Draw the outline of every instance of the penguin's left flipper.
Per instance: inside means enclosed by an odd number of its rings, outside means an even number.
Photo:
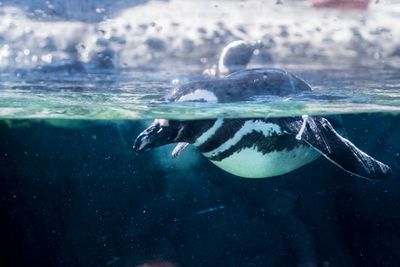
[[[304,130],[301,135],[301,140],[308,144],[326,158],[349,173],[364,178],[376,180],[384,179],[390,176],[392,172],[390,167],[378,161],[359,149],[351,142],[337,133],[327,119],[318,116],[314,117],[309,117],[306,123]],[[286,125],[286,131],[297,136],[304,123],[300,118]]]

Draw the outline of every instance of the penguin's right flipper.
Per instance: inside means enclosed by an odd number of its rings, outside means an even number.
[[[187,147],[189,144],[190,143],[181,142],[177,144],[173,150],[171,154],[172,157],[175,158],[179,156]]]
[[[327,119],[313,116],[308,118],[307,124],[301,135],[301,139],[317,151],[326,158],[344,170],[354,175],[364,178],[378,180],[384,179],[390,176],[392,172],[390,167],[378,161],[359,149],[351,142],[337,133]],[[299,119],[292,123],[288,130],[293,134],[298,134],[303,124],[302,120]]]

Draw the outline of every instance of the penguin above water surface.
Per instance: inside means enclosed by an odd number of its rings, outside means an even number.
[[[285,174],[311,162],[321,155],[351,174],[368,179],[383,179],[389,176],[391,171],[388,166],[374,159],[359,149],[348,140],[338,134],[327,119],[319,116],[305,116],[274,118],[224,119],[224,118],[201,120],[173,120],[157,119],[137,137],[134,146],[135,151],[140,151],[172,143],[179,143],[173,152],[173,156],[177,156],[186,148],[187,144],[193,144],[213,163],[222,169],[237,176],[249,178],[265,178]],[[284,70],[269,68],[245,69],[248,61],[243,64],[241,69],[228,75],[209,80],[191,82],[180,86],[163,100],[173,102],[202,101],[223,103],[248,100],[255,96],[265,95],[284,96],[312,90],[310,86],[302,79]]]

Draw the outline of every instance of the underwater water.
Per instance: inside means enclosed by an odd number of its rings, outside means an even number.
[[[179,266],[397,266],[399,262],[400,188],[399,180],[400,160],[399,95],[400,77],[396,70],[335,70],[307,69],[302,65],[301,75],[314,85],[315,92],[292,99],[263,99],[241,104],[215,104],[208,106],[204,103],[160,107],[150,103],[172,86],[169,78],[178,75],[151,71],[123,75],[105,74],[74,76],[73,80],[60,75],[58,80],[31,80],[2,82],[0,135],[1,139],[0,169],[2,226],[1,230],[2,254],[10,266],[137,266],[144,261],[167,260]],[[224,172],[213,165],[192,147],[177,159],[171,157],[172,146],[163,147],[144,153],[134,153],[132,146],[135,138],[154,118],[187,119],[214,118],[218,116],[241,117],[270,116],[310,114],[342,114],[348,138],[360,148],[391,167],[394,175],[383,181],[366,180],[350,175],[323,158],[285,175],[264,179],[244,179]]]
[[[1,266],[113,266],[117,267],[276,266],[326,267],[347,266],[400,266],[400,80],[400,33],[399,29],[400,3],[396,1],[371,1],[367,11],[313,9],[307,1],[121,1],[50,1],[10,1],[0,4],[0,81],[0,226]],[[368,154],[391,167],[393,174],[386,180],[368,180],[351,175],[322,157],[290,173],[265,179],[248,179],[235,176],[216,167],[191,145],[178,159],[171,156],[174,144],[139,153],[133,150],[134,139],[155,119],[190,120],[225,118],[275,118],[305,115],[341,115],[347,138]],[[261,40],[265,45],[255,52],[248,68],[265,67],[283,68],[301,77],[311,85],[313,91],[284,97],[265,95],[234,103],[156,103],[160,98],[181,84],[204,79],[203,70],[214,65],[223,46],[235,39]],[[310,13],[310,19],[304,22],[304,12]]]

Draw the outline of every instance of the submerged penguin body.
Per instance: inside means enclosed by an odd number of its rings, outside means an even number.
[[[290,172],[318,158],[320,154],[307,145],[299,142],[286,132],[274,121],[263,119],[230,119],[226,120],[220,119],[215,121],[215,125],[219,125],[219,128],[214,127],[211,133],[207,131],[197,138],[194,144],[203,154],[207,158],[218,167],[234,175],[247,178],[262,178],[280,175]],[[236,130],[234,133],[232,129]]]
[[[190,143],[197,147],[204,156],[217,166],[230,173],[244,178],[266,178],[285,174],[303,166],[322,156],[349,173],[359,177],[370,179],[385,179],[391,175],[391,169],[386,165],[378,161],[359,149],[352,143],[337,133],[327,119],[318,116],[308,117],[306,124],[302,117],[235,119],[199,120],[188,121],[166,120],[156,120],[137,137],[134,146],[135,151],[141,151],[172,143],[184,142],[182,144]],[[304,125],[301,139],[297,138]]]

